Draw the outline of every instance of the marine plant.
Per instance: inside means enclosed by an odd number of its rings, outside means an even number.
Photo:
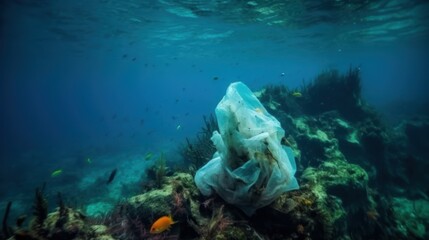
[[[44,189],[44,184],[42,188],[36,188],[35,193],[35,198],[33,206],[33,212],[34,218],[30,227],[33,233],[34,231],[37,235],[42,236],[46,234],[45,230],[43,228],[44,221],[47,219],[48,213],[48,204],[47,200],[44,195],[43,191]]]
[[[213,239],[217,239],[216,237],[220,234],[224,233],[225,229],[233,224],[232,220],[228,217],[224,215],[224,205],[222,205],[218,208],[213,209],[212,216],[207,223],[202,226],[198,226],[194,223],[192,222],[188,222],[200,236],[200,239],[206,240]]]
[[[127,214],[118,208],[106,216],[105,220],[103,224],[108,225],[108,232],[117,239],[141,239],[146,238],[150,235],[146,228],[138,217],[133,217]]]
[[[172,204],[173,202],[174,215],[182,215],[187,214],[187,207],[184,202],[185,200],[182,193],[178,192],[179,191],[174,191],[173,194],[173,199]]]
[[[148,168],[146,172],[150,181],[149,183],[145,183],[145,188],[150,188],[154,187],[161,188],[165,180],[165,178],[168,172],[168,168],[166,165],[166,159],[164,153],[161,152],[161,153],[155,162],[155,163],[152,167]]]
[[[161,153],[156,162],[157,167],[155,169],[155,179],[156,185],[157,187],[161,187],[164,181],[165,176],[166,176],[167,169],[166,164],[166,160],[164,154],[165,153]]]
[[[66,223],[68,219],[67,220],[68,214],[68,208],[65,206],[63,198],[61,193],[59,192],[58,191],[57,198],[58,210],[59,214],[59,218],[57,222],[57,227],[61,227]]]
[[[267,85],[264,89],[256,94],[258,98],[263,104],[269,112],[277,112],[279,109],[293,116],[297,116],[302,115],[302,108],[299,103],[302,102],[305,96],[302,95],[302,91],[297,89],[292,90],[288,88],[284,85]]]
[[[11,227],[9,227],[7,222],[8,220],[9,215],[12,204],[12,203],[13,202],[9,201],[6,207],[6,208],[3,219],[2,224],[2,235],[0,235],[1,239],[8,239],[11,235],[12,237],[12,231]]]
[[[183,159],[192,166],[193,169],[197,169],[204,165],[207,161],[211,159],[216,150],[213,144],[210,140],[214,131],[218,130],[218,126],[216,118],[212,115],[208,116],[210,117],[203,116],[204,124],[200,131],[197,135],[195,139],[191,140],[186,137],[186,143],[180,147],[179,151]]]
[[[364,114],[361,96],[361,85],[360,68],[350,68],[346,74],[341,75],[338,70],[330,70],[323,72],[316,77],[315,80],[310,83],[303,88],[303,93],[306,97],[303,106],[306,113],[313,115],[317,115],[329,111],[336,110],[344,117],[348,120],[353,121],[362,119],[365,115]]]

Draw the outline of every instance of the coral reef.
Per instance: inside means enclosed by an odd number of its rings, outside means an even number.
[[[25,219],[26,218],[21,217],[17,219],[17,226],[13,229],[8,227],[9,231],[13,233],[11,237],[4,239],[15,240],[58,240],[56,239],[69,240],[76,239],[109,240],[113,239],[107,231],[105,226],[97,225],[90,225],[86,216],[81,212],[65,206],[61,194],[58,194],[58,207],[54,212],[48,213],[48,203],[43,193],[43,188],[37,188],[33,208],[33,218],[30,222],[28,228],[24,228],[22,225]]]
[[[267,107],[274,102],[279,104],[273,109],[273,115],[280,119],[283,127],[291,133],[287,138],[297,155],[298,170],[297,174],[303,186],[298,193],[290,193],[283,208],[278,202],[274,204],[281,213],[288,212],[288,219],[305,219],[309,221],[293,223],[300,228],[290,235],[292,229],[285,226],[279,227],[279,236],[286,237],[300,236],[298,232],[304,231],[313,239],[350,238],[356,239],[375,238],[411,238],[424,239],[428,235],[421,226],[428,225],[420,218],[414,218],[413,228],[407,226],[405,231],[398,231],[398,223],[407,221],[404,214],[397,214],[392,196],[399,196],[409,200],[425,201],[428,199],[427,176],[423,171],[428,168],[427,158],[428,130],[428,120],[424,118],[413,119],[403,122],[398,128],[387,128],[377,114],[363,102],[360,96],[360,79],[358,69],[351,69],[347,74],[341,75],[336,71],[329,71],[321,74],[314,82],[303,87],[302,98],[291,98],[290,91],[279,88],[267,87],[259,97]],[[312,204],[310,209],[304,208],[293,199],[300,195],[306,196]],[[294,111],[286,112],[292,108],[282,108],[283,102],[288,106],[294,106]],[[293,217],[294,212],[300,213]],[[281,196],[277,201],[283,201]],[[298,104],[289,104],[294,101]]]
[[[187,172],[173,172],[167,167],[162,153],[154,166],[147,172],[149,180],[143,193],[127,198],[120,202],[107,214],[92,218],[87,217],[79,211],[66,206],[60,194],[56,210],[48,214],[48,205],[43,192],[43,187],[36,190],[32,218],[27,229],[23,227],[24,217],[19,218],[15,227],[8,226],[8,213],[13,204],[7,206],[3,221],[2,239],[122,239],[264,239],[429,239],[429,177],[427,173],[429,152],[429,118],[423,117],[406,119],[396,127],[386,126],[380,117],[360,97],[361,87],[359,69],[352,69],[343,76],[337,71],[327,71],[318,76],[313,83],[305,85],[300,89],[291,90],[284,86],[269,86],[255,94],[270,113],[279,120],[288,135],[281,140],[283,145],[289,146],[295,154],[297,166],[296,176],[300,184],[300,190],[283,193],[271,204],[257,210],[250,218],[237,208],[226,203],[218,195],[204,196],[198,191],[193,179],[194,171],[212,158],[215,149],[210,139],[217,126],[214,117],[204,118],[205,125],[195,140],[189,140],[180,150],[181,155],[191,167]],[[149,230],[154,221],[161,217],[171,215],[175,222],[170,229],[158,234],[151,234]]]
[[[396,220],[398,235],[402,238],[407,238],[409,237],[417,239],[427,239],[428,235],[426,231],[427,231],[429,224],[429,201],[421,199],[419,200],[411,200],[404,198],[394,198],[392,201],[393,214]]]

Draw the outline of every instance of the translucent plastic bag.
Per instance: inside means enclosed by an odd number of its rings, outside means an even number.
[[[281,139],[286,135],[277,119],[270,115],[246,85],[240,82],[230,84],[228,88],[226,94],[216,108],[216,115],[220,132],[215,131],[211,139],[216,147],[217,151],[211,160],[196,173],[195,180],[197,186],[203,195],[209,196],[215,192],[227,202],[240,208],[248,215],[252,215],[256,209],[263,207],[271,203],[281,194],[287,191],[300,188],[294,176],[296,169],[293,153],[289,147],[281,145]]]

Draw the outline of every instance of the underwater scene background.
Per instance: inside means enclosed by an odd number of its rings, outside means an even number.
[[[136,1],[93,0],[89,1],[9,0],[0,2],[0,212],[3,217],[0,239],[415,239],[429,239],[429,54],[429,2],[414,0],[370,1],[314,0],[269,1],[212,1],[168,0]],[[232,82],[243,82],[264,106],[248,109],[255,114],[243,118],[272,115],[279,121],[285,133],[276,143],[293,152],[296,165],[295,174],[299,188],[285,192],[250,214],[237,207],[239,201],[257,202],[267,191],[265,178],[249,187],[252,197],[232,203],[216,194],[204,195],[194,179],[195,175],[205,164],[219,156],[230,164],[223,169],[234,170],[231,161],[250,162],[250,151],[258,158],[272,161],[268,173],[281,161],[268,147],[242,149],[241,145],[227,145],[227,158],[211,140],[214,131],[219,131],[217,106]],[[233,188],[245,182],[236,172]],[[231,131],[234,135],[243,132],[238,123]],[[223,140],[227,138],[225,131],[220,130]]]

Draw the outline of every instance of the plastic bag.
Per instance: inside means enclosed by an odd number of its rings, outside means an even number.
[[[256,209],[269,205],[281,194],[287,191],[299,188],[297,181],[294,176],[296,169],[293,153],[289,147],[281,145],[281,140],[285,134],[278,120],[268,113],[264,107],[246,85],[240,82],[230,84],[228,88],[226,94],[216,108],[216,115],[220,133],[215,131],[211,139],[217,150],[212,159],[196,172],[195,181],[197,186],[203,195],[209,196],[215,192],[222,197],[225,201],[238,207],[248,215],[252,215]]]

